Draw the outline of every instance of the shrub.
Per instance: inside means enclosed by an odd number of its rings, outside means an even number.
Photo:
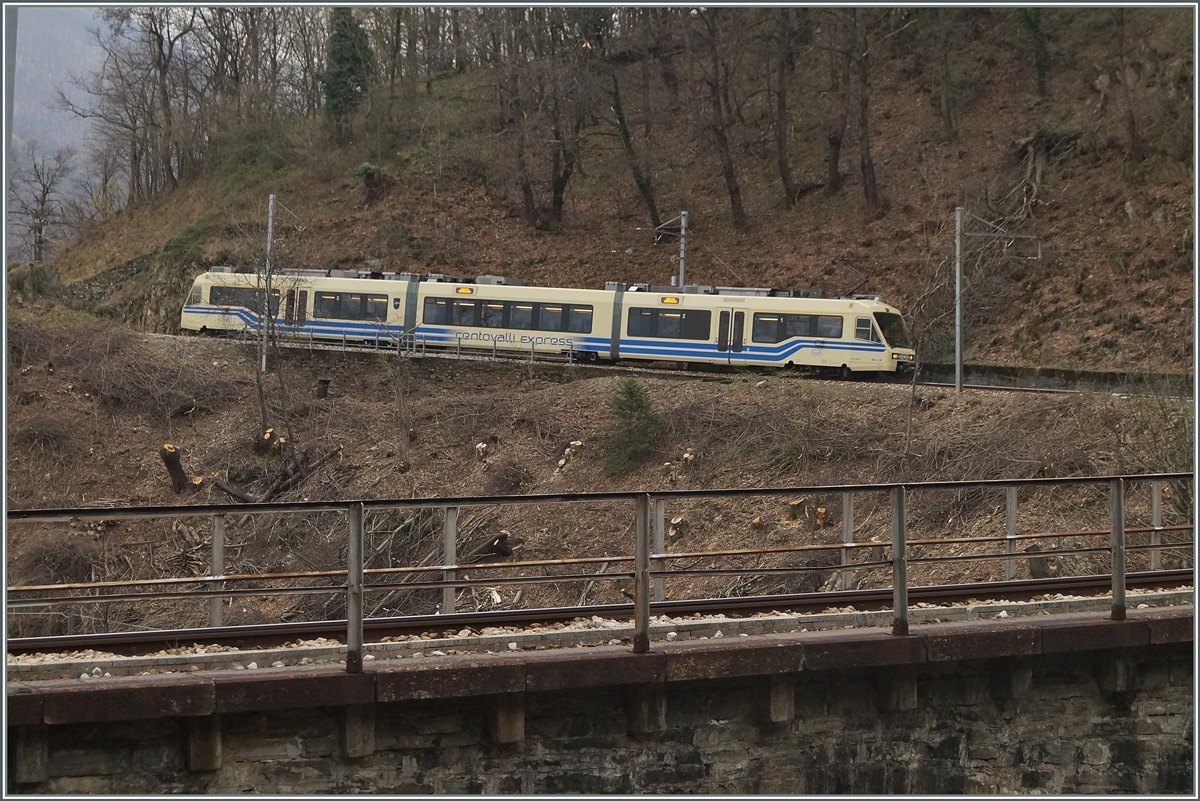
[[[51,411],[39,411],[10,431],[11,443],[27,450],[31,453],[58,463],[69,461],[78,444],[75,440],[71,426],[64,420]]]
[[[607,402],[612,418],[601,434],[601,460],[606,471],[613,476],[626,474],[653,451],[657,439],[664,427],[664,420],[652,408],[648,392],[635,379],[629,378],[621,382]]]
[[[57,269],[52,265],[34,262],[21,262],[8,265],[8,281],[10,290],[17,292],[27,301],[31,301],[41,296],[50,297],[58,296],[61,286]]]

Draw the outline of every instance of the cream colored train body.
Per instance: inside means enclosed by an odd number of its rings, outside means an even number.
[[[843,373],[911,371],[915,356],[901,313],[875,296],[805,297],[775,290],[720,287],[662,287],[609,283],[604,290],[534,287],[487,275],[471,280],[435,275],[297,271],[271,277],[273,327],[277,337],[394,347],[515,352],[533,354],[571,354],[576,360],[638,360],[771,367],[801,366]],[[202,333],[261,332],[263,323],[262,277],[217,268],[196,278],[181,316],[181,330]]]

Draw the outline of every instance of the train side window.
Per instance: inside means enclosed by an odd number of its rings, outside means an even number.
[[[355,319],[361,316],[361,311],[363,304],[363,299],[361,295],[356,293],[340,293],[340,302],[336,316],[343,319]]]
[[[677,312],[665,312],[659,314],[655,336],[663,338],[680,338],[682,333],[682,314]]]
[[[482,325],[486,327],[499,328],[503,327],[503,320],[504,306],[500,303],[491,303],[485,302],[482,306]]]
[[[841,316],[821,315],[817,319],[817,329],[816,336],[823,338],[841,338],[843,330],[843,319]]]
[[[475,301],[456,300],[452,302],[450,317],[450,324],[464,326],[476,326],[476,305]]]
[[[285,307],[285,325],[292,325],[294,320],[295,306],[295,290],[288,290],[286,294]]]
[[[423,320],[424,324],[437,325],[443,325],[447,324],[449,317],[449,300],[442,298],[426,298],[424,303]]]
[[[654,323],[653,310],[649,309],[631,308],[629,314],[627,329],[628,336],[653,336],[654,328]]]
[[[711,312],[706,310],[670,310],[647,308],[631,308],[628,319],[627,332],[629,336],[636,336],[677,339],[707,340],[710,336],[711,324]]]
[[[365,317],[369,319],[376,319],[382,321],[387,320],[388,310],[388,301],[389,299],[387,295],[371,294],[365,296]]]
[[[568,322],[567,331],[577,333],[590,333],[592,329],[592,316],[593,310],[591,306],[570,306],[568,312]]]
[[[871,321],[870,318],[856,318],[855,325],[855,340],[874,342],[881,342],[880,338]]]
[[[300,290],[296,321],[298,325],[304,325],[307,318],[307,314],[308,290]]]
[[[210,290],[210,304],[219,306],[242,307],[257,312],[261,312],[262,306],[263,290],[255,288],[245,287],[213,286]],[[271,290],[270,316],[278,316],[280,300],[280,290]]]
[[[509,306],[509,328],[524,330],[529,330],[533,329],[533,313],[534,309],[532,304],[516,303],[511,303]]]
[[[314,317],[323,318],[330,318],[336,316],[338,300],[337,293],[322,292],[318,292],[315,297],[314,306]]]
[[[710,338],[711,320],[711,312],[704,310],[691,310],[683,313],[684,317],[683,324],[683,338],[694,340],[706,340]]]
[[[203,287],[199,284],[194,284],[189,293],[187,305],[197,305],[203,303]]]
[[[553,305],[541,304],[539,310],[537,329],[547,331],[559,331],[563,330],[563,307],[559,305]]]
[[[817,318],[813,315],[793,315],[789,314],[784,316],[784,331],[783,338],[787,338],[799,336],[809,337],[814,335],[813,328],[815,322]]]
[[[752,341],[762,343],[775,343],[781,341],[779,333],[780,316],[763,314],[754,314],[752,330]]]
[[[385,320],[387,315],[387,295],[367,294],[356,292],[320,292],[315,295],[313,316],[317,318],[358,320],[372,319]]]

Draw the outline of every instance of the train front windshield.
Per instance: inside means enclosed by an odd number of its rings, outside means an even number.
[[[899,314],[891,313],[876,312],[874,316],[887,343],[894,348],[913,348],[902,318]]]

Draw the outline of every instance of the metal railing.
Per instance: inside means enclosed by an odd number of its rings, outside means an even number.
[[[845,575],[852,570],[890,569],[894,611],[892,633],[903,636],[909,632],[908,566],[956,560],[1004,560],[1006,579],[1014,579],[1016,560],[1065,555],[1106,554],[1111,563],[1112,619],[1122,620],[1126,617],[1125,582],[1126,553],[1130,550],[1149,550],[1151,570],[1160,569],[1162,551],[1191,543],[1164,543],[1162,536],[1167,531],[1191,531],[1194,525],[1162,526],[1162,484],[1193,484],[1191,472],[1097,477],[900,483],[893,484],[647,492],[573,493],[513,496],[140,507],[106,507],[7,511],[7,524],[46,524],[73,521],[161,518],[208,517],[211,522],[211,562],[208,576],[8,587],[8,609],[145,600],[209,598],[209,626],[222,625],[222,600],[247,595],[345,593],[348,672],[362,670],[365,593],[402,589],[441,590],[441,613],[453,613],[458,589],[480,585],[470,578],[471,571],[602,564],[602,572],[491,578],[496,585],[600,580],[633,582],[633,652],[648,652],[651,601],[663,601],[665,581],[684,576],[822,572]],[[456,543],[459,511],[466,508],[554,503],[632,504],[635,538],[632,555],[457,564]],[[668,501],[794,496],[842,496],[842,536],[841,543],[670,553],[665,546],[665,506]],[[348,545],[346,569],[284,573],[224,574],[225,523],[227,515],[309,515],[322,512],[345,514]],[[1005,493],[1005,534],[994,536],[908,541],[906,508],[910,494],[920,491],[957,491],[1001,488]],[[364,562],[364,513],[441,509],[444,564],[366,568]],[[1017,534],[1017,499],[1019,490],[1083,486],[1107,486],[1111,530]],[[671,563],[687,559],[827,551],[840,550],[840,563],[835,566],[668,568]],[[854,541],[855,497],[882,494],[890,499],[891,543]],[[1126,530],[1125,487],[1134,482],[1151,484],[1151,526]],[[1017,553],[1017,541],[1073,536],[1099,536],[1110,535],[1106,546]],[[1003,542],[1002,552],[951,556],[909,556],[910,548],[986,542]],[[263,588],[249,584],[317,579],[345,579],[337,585]],[[397,583],[371,580],[424,574],[437,576],[436,580]],[[1151,534],[1149,544],[1129,545],[1125,537],[1130,530]],[[631,563],[630,571],[603,572],[612,563]],[[853,554],[871,548],[871,559],[853,562]]]

